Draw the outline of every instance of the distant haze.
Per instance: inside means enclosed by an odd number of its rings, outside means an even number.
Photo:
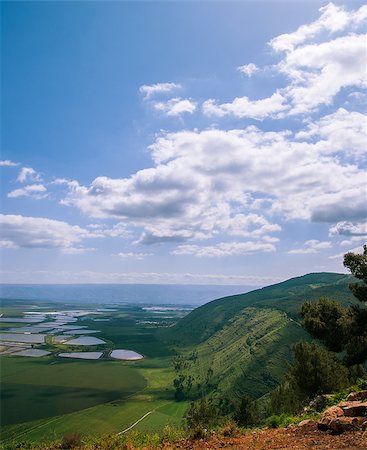
[[[174,304],[198,306],[218,298],[248,292],[257,288],[253,286],[208,285],[135,285],[129,284],[123,285],[118,285],[1,285],[0,290],[0,295],[2,299],[16,299],[50,301],[84,303],[109,303]]]

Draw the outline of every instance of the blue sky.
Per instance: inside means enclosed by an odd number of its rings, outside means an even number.
[[[365,38],[367,7],[360,2],[271,2],[2,2],[2,126],[1,173],[2,184],[1,253],[3,282],[66,283],[102,282],[123,283],[200,283],[261,285],[314,271],[342,271],[342,255],[347,251],[360,249],[366,238],[366,109]]]

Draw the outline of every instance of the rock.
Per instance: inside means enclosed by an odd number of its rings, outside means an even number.
[[[331,420],[344,415],[344,412],[342,408],[338,406],[331,406],[325,410],[322,416],[322,419]]]
[[[347,400],[350,401],[356,401],[367,400],[367,390],[362,390],[364,391],[353,392],[348,395]]]
[[[319,420],[321,421],[317,422],[317,429],[321,431],[326,431],[328,430],[329,422],[331,421],[327,421]]]
[[[328,430],[335,434],[340,434],[345,432],[354,430],[361,429],[366,421],[366,419],[362,417],[347,417],[339,417],[333,420],[331,420],[328,426]]]
[[[321,419],[317,422],[317,428],[322,431],[327,431],[329,428],[329,424],[334,420],[340,417],[344,416],[344,414],[343,409],[338,406],[332,406],[325,410],[323,414]]]
[[[307,419],[302,421],[298,424],[298,427],[300,427],[308,431],[316,430],[318,423],[316,420]]]
[[[343,411],[345,416],[352,417],[367,417],[367,402],[355,401],[351,401],[349,402],[343,402],[339,404]]]

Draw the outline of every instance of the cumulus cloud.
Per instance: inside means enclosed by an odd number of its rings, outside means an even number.
[[[33,168],[29,167],[23,167],[20,171],[18,177],[17,176],[17,181],[22,183],[25,182],[35,182],[40,181],[41,178],[39,173],[36,172]]]
[[[304,246],[301,248],[288,251],[289,254],[305,254],[318,253],[322,250],[332,248],[332,246],[331,242],[327,241],[311,240],[305,242]]]
[[[145,100],[148,100],[157,95],[162,94],[166,94],[170,93],[179,89],[181,89],[181,85],[179,84],[173,83],[169,82],[171,83],[158,83],[151,85],[142,85],[139,89],[139,91],[143,96]]]
[[[207,100],[203,106],[204,113],[211,116],[223,117],[229,115],[242,118],[247,117],[261,120],[266,117],[277,118],[283,118],[287,116],[313,113],[322,105],[330,105],[338,94],[345,88],[352,87],[358,89],[367,87],[366,67],[365,34],[360,33],[360,28],[367,16],[367,6],[363,6],[357,10],[348,11],[331,3],[325,7],[320,9],[321,15],[319,19],[309,24],[303,25],[294,32],[277,36],[269,42],[270,46],[283,57],[278,64],[274,65],[273,69],[286,78],[288,82],[287,86],[277,89],[270,97],[259,99],[250,99],[246,96],[236,98],[230,102],[221,104],[214,100]],[[256,68],[250,64],[239,68],[244,73],[250,76]]]
[[[0,160],[0,167],[14,167],[19,165],[19,163],[16,163],[10,160]]]
[[[357,35],[353,34],[340,37],[333,40],[317,44],[311,44],[300,47],[288,53],[283,61],[279,65],[279,70],[291,79],[291,84],[281,91],[288,99],[290,104],[288,114],[302,114],[314,111],[321,105],[330,105],[335,97],[343,88],[352,87],[365,88],[367,84],[365,67],[366,63],[366,54],[365,49],[366,35]]]
[[[285,97],[279,92],[275,92],[271,97],[257,100],[250,100],[247,96],[243,97],[235,98],[232,102],[228,103],[219,104],[213,99],[208,100],[203,103],[202,108],[205,115],[212,116],[223,117],[229,115],[233,115],[237,117],[244,118],[263,119],[269,116],[272,116],[288,108]]]
[[[47,197],[47,193],[46,192],[47,190],[45,186],[41,184],[32,184],[34,185],[29,185],[22,188],[16,189],[8,193],[8,198],[29,197],[36,199],[42,199]]]
[[[174,98],[164,102],[157,102],[153,103],[153,107],[158,111],[162,112],[168,116],[179,116],[184,113],[192,114],[196,109],[196,102],[188,99]]]
[[[74,226],[62,221],[36,217],[27,217],[20,215],[6,215],[0,214],[0,224],[2,232],[2,246],[10,248],[57,248],[65,252],[77,252],[76,247],[80,244],[83,239],[95,237],[93,234],[78,226]]]
[[[336,224],[329,229],[330,236],[350,236],[363,237],[367,237],[367,222],[357,223],[353,223],[344,221]]]
[[[367,129],[367,116],[359,112],[348,111],[340,107],[337,111],[318,120],[310,122],[306,128],[296,134],[296,138],[306,140],[318,138],[317,145],[318,150],[322,153],[328,154],[341,152],[346,156],[356,159],[364,159],[366,155]]]
[[[259,68],[253,63],[248,63],[250,64],[243,65],[238,67],[237,70],[248,77],[250,77],[255,73],[259,71]]]
[[[342,31],[349,27],[355,27],[360,25],[367,17],[367,7],[363,6],[359,9],[355,11],[346,11],[344,7],[329,3],[329,4],[319,9],[321,16],[315,21],[309,24],[300,26],[295,32],[283,34],[271,40],[269,44],[274,50],[279,52],[288,51],[292,51],[296,47],[305,42],[318,36],[323,32],[327,32],[328,35]]]
[[[149,244],[159,242],[180,242],[213,238],[219,233],[249,237],[268,235],[280,230],[280,226],[264,215],[264,210],[269,214],[278,214],[285,219],[302,219],[334,223],[346,220],[354,220],[365,213],[364,191],[365,173],[358,166],[345,163],[331,154],[335,144],[331,135],[323,137],[322,152],[318,141],[306,142],[294,139],[291,132],[264,132],[252,126],[245,129],[223,130],[185,131],[163,134],[150,146],[154,167],[138,171],[130,177],[118,179],[98,177],[88,186],[74,185],[69,187],[69,192],[62,204],[78,207],[86,215],[97,218],[111,218],[122,221],[130,227],[143,228],[139,243]],[[267,205],[260,215],[258,207],[261,199]]]
[[[239,255],[244,255],[262,252],[270,252],[275,251],[275,246],[270,243],[247,241],[249,242],[228,242],[210,246],[186,245],[180,245],[171,253],[174,255],[193,255],[197,257],[219,257]]]

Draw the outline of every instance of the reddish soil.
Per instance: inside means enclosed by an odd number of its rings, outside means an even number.
[[[342,435],[332,435],[328,433],[319,431],[308,431],[295,427],[293,428],[268,430],[251,432],[243,436],[222,438],[217,436],[213,436],[204,440],[186,440],[180,441],[174,444],[166,444],[160,448],[167,450],[179,449],[190,450],[220,449],[245,450],[280,450],[285,449],[300,450],[309,449],[324,450],[367,450],[367,432],[360,431],[341,434]]]

